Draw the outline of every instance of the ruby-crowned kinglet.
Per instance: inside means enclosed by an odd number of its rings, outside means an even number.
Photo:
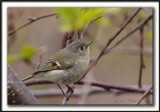
[[[88,67],[90,60],[90,53],[89,46],[92,42],[92,41],[88,43],[82,42],[84,41],[77,40],[68,45],[66,48],[62,49],[53,55],[47,62],[31,75],[22,80],[24,81],[27,80],[33,77],[40,79],[38,78],[46,79],[50,80],[57,84],[64,84],[66,85],[74,83],[81,79]]]

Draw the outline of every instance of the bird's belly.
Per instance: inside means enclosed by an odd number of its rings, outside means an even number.
[[[74,83],[81,79],[84,74],[86,71],[88,65],[85,63],[74,63],[76,64],[72,67],[66,70],[54,70],[49,72],[44,75],[46,79],[48,79],[54,82],[54,83],[63,84],[67,85],[70,84]]]

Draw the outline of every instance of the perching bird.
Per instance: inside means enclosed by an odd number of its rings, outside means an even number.
[[[35,72],[24,79],[22,80],[24,81],[34,77],[36,79],[47,79],[59,85],[60,84],[64,84],[68,86],[68,85],[76,82],[82,78],[88,67],[90,60],[90,54],[89,45],[93,42],[86,43],[80,40],[78,40],[73,42],[63,49],[62,49],[57,52],[42,66],[36,71]],[[64,93],[63,90],[62,92]]]

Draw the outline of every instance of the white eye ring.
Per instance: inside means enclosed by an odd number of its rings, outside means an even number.
[[[85,50],[84,49],[84,47],[82,46],[78,49],[81,51]]]

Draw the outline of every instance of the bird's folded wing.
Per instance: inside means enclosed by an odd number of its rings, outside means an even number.
[[[52,60],[50,60],[48,61],[35,72],[32,74],[36,74],[35,75],[41,72],[45,72],[53,70],[64,70],[69,68],[73,66],[74,65],[74,61],[65,62],[61,62]]]

